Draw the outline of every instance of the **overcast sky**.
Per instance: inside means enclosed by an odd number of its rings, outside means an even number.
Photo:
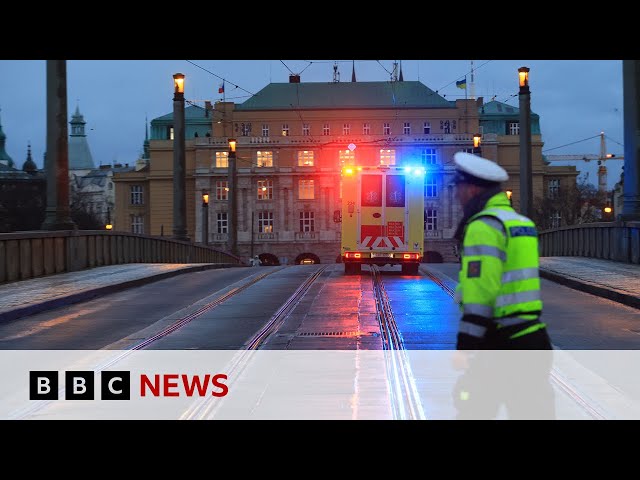
[[[141,151],[145,132],[145,118],[152,119],[172,112],[173,84],[172,75],[177,72],[185,73],[185,99],[202,104],[206,100],[222,100],[218,90],[224,77],[226,100],[241,103],[271,82],[287,82],[290,72],[300,73],[302,82],[329,82],[333,80],[335,60],[68,60],[67,65],[67,88],[69,121],[78,104],[85,119],[88,142],[96,164],[134,163]],[[623,93],[621,60],[475,60],[475,94],[489,101],[494,97],[518,108],[517,69],[522,66],[530,67],[531,108],[540,118],[545,154],[600,154],[600,131],[607,135],[607,151],[623,156]],[[33,159],[42,168],[46,141],[46,62],[42,60],[0,60],[0,121],[7,137],[6,150],[20,169],[26,157],[27,143],[31,143]],[[464,97],[465,91],[456,87],[455,82],[466,77],[470,96],[471,60],[401,60],[404,80],[417,80],[451,100]],[[394,60],[361,60],[355,62],[357,81],[389,81]],[[597,186],[597,162],[573,162],[567,163],[588,174],[588,181]],[[608,185],[610,189],[619,179],[623,161],[609,161],[608,166]],[[352,60],[338,60],[340,81],[351,81]]]

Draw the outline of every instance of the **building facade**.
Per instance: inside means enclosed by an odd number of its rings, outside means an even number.
[[[452,192],[453,154],[459,151],[473,151],[473,134],[482,133],[482,155],[496,161],[509,171],[510,179],[506,187],[513,190],[514,206],[519,205],[519,137],[517,133],[518,110],[500,102],[483,103],[482,99],[448,100],[418,81],[342,82],[301,82],[300,77],[291,75],[289,83],[271,83],[243,103],[219,102],[202,107],[191,105],[185,109],[187,219],[188,235],[192,241],[200,241],[206,224],[208,244],[226,250],[229,232],[229,137],[237,140],[237,237],[239,254],[246,259],[255,254],[279,263],[298,263],[306,259],[324,263],[337,261],[340,251],[341,169],[346,165],[425,165],[425,256],[429,261],[454,260],[452,237],[463,214]],[[114,228],[131,231],[133,216],[141,217],[146,233],[170,235],[173,221],[173,114],[152,120],[148,170],[115,175],[117,214]],[[543,163],[539,119],[534,113],[532,123],[533,194],[543,195],[545,179],[555,169]],[[146,204],[134,204],[134,188]],[[202,194],[209,194],[209,206],[203,207]],[[203,211],[208,221],[203,223]]]

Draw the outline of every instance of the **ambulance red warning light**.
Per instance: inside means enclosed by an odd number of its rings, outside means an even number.
[[[342,249],[341,253],[345,266],[345,274],[359,273],[362,264],[393,265],[401,265],[403,274],[417,274],[419,264],[423,256],[424,246],[423,233],[424,201],[423,193],[424,169],[420,167],[415,168],[384,165],[380,167],[346,167],[343,174]]]

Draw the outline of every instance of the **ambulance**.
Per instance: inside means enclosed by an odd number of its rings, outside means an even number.
[[[421,166],[381,166],[343,166],[341,174],[342,188],[341,235],[341,257],[345,267],[345,274],[360,274],[362,264],[391,265],[400,265],[404,275],[417,275],[419,265],[423,258],[424,250],[424,183],[425,169]]]

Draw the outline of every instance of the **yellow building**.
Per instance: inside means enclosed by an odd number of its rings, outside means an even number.
[[[340,253],[340,227],[341,191],[340,168],[346,164],[373,165],[425,165],[425,255],[428,260],[454,260],[452,238],[462,213],[452,194],[453,154],[460,150],[473,151],[473,134],[482,133],[482,155],[504,165],[511,177],[508,185],[514,192],[514,202],[518,205],[519,146],[514,123],[519,115],[515,108],[499,102],[482,103],[482,99],[447,100],[418,81],[346,82],[301,82],[300,77],[291,75],[289,83],[271,83],[243,103],[218,102],[201,107],[193,105],[185,108],[187,225],[189,239],[200,242],[202,235],[202,193],[209,193],[208,220],[208,238],[210,245],[226,250],[229,224],[228,177],[228,138],[237,139],[238,248],[240,255],[246,259],[254,253],[271,262],[292,263],[306,259],[324,263],[335,262]],[[173,214],[173,120],[170,114],[152,121],[148,167],[140,171],[115,175],[117,211],[114,228],[131,231],[134,224],[143,226],[143,234],[172,236]],[[571,167],[551,167],[543,163],[537,114],[532,116],[533,195],[542,196],[547,175],[571,176]],[[141,197],[144,204],[132,204]]]

